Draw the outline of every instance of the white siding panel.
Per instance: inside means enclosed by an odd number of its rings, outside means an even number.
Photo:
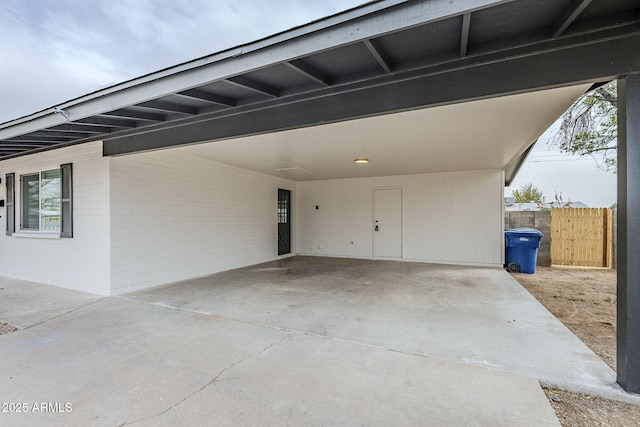
[[[479,171],[305,182],[298,183],[298,235],[297,245],[299,254],[371,258],[373,254],[373,205],[372,196],[374,188],[403,187],[403,258],[407,260],[442,263],[497,266],[502,265],[503,232],[502,227],[502,171]]]
[[[2,215],[0,235],[0,275],[104,295],[110,295],[110,273],[109,258],[110,254],[109,185],[109,158],[102,158],[102,143],[98,141],[16,158],[0,162],[0,171],[3,181],[0,186],[1,198],[6,200],[5,174],[14,172],[16,176],[16,232],[20,230],[20,175],[56,168],[65,163],[73,163],[73,217],[74,237],[62,239],[27,238],[5,235],[6,215]]]
[[[111,250],[113,292],[116,294],[277,259],[277,188],[292,190],[293,203],[295,203],[295,182],[167,150],[112,158],[111,182],[112,243]]]

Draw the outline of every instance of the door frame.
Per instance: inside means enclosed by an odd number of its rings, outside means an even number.
[[[371,231],[372,247],[372,258],[377,259],[384,259],[393,260],[404,259],[404,224],[405,220],[404,215],[405,210],[404,207],[404,186],[386,186],[384,187],[372,187],[372,197],[371,201],[372,205]],[[395,257],[390,257],[376,256],[376,240],[375,236],[376,206],[375,192],[378,190],[392,190],[396,189],[400,190],[400,254],[399,258]]]

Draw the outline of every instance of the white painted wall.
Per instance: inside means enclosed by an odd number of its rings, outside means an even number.
[[[403,188],[403,260],[486,266],[501,266],[503,262],[503,223],[502,198],[503,176],[500,170],[478,171],[302,182],[297,185],[297,252],[302,255],[316,255],[371,258],[373,254],[373,192],[374,188],[397,187]]]
[[[45,239],[0,235],[0,275],[106,295],[112,295],[277,259],[277,188],[292,189],[293,209],[293,254],[372,258],[373,254],[373,192],[375,188],[398,187],[403,188],[403,258],[407,260],[444,263],[497,266],[502,264],[502,172],[496,170],[303,182],[298,183],[169,150],[103,159],[101,142],[94,142],[17,158],[0,162],[0,175],[15,171],[17,183],[20,175],[55,168],[64,163],[73,162],[74,198],[74,237],[70,239]],[[19,189],[16,185],[16,218],[19,218]],[[4,181],[0,187],[1,198],[6,199]]]
[[[109,197],[109,158],[102,158],[102,142],[93,142],[21,157],[0,162],[0,172],[2,179],[0,198],[6,200],[5,174],[14,172],[16,179],[16,229],[17,233],[12,236],[6,236],[6,208],[0,208],[2,218],[0,234],[0,275],[105,295],[110,294],[110,268],[109,264],[110,250]],[[18,237],[20,225],[20,175],[58,168],[62,163],[73,163],[73,216],[74,238],[50,239],[31,237]]]
[[[121,293],[277,259],[277,188],[291,189],[295,204],[295,182],[180,153],[173,149],[111,158],[111,251],[113,294]],[[294,228],[293,239],[298,231]]]

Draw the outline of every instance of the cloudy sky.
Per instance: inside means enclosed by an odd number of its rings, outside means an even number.
[[[285,30],[366,2],[365,0],[67,0],[2,0],[0,11],[0,123],[36,112],[101,88]],[[565,199],[580,200],[592,206],[607,206],[615,201],[615,175],[597,170],[592,159],[578,159],[549,150],[548,135],[543,137],[511,188],[505,189],[505,196],[526,182],[532,182],[551,200],[556,192],[562,193]]]
[[[0,13],[0,123],[35,112],[106,86],[112,85],[144,74],[264,37],[361,4],[366,0],[61,0],[2,0]]]
[[[594,159],[588,156],[578,157],[562,153],[549,143],[555,132],[553,126],[542,135],[529,157],[521,169],[511,187],[505,188],[505,196],[512,196],[512,190],[516,190],[528,183],[532,183],[542,191],[547,201],[552,201],[557,192],[566,201],[580,201],[591,207],[608,207],[617,201],[617,175],[611,172],[604,171],[598,168]]]

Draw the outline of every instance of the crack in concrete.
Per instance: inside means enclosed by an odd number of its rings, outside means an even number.
[[[23,330],[32,328],[43,324],[59,318],[75,312],[83,309],[109,298],[110,297],[105,297],[99,299],[71,309],[63,313],[54,316],[36,323],[23,327],[25,328],[19,328]]]
[[[301,335],[351,344],[412,356],[434,360],[439,360],[454,363],[458,363],[465,366],[470,364],[432,355],[419,353],[368,343],[338,337],[326,334],[326,330],[324,335],[309,331],[300,330],[281,326],[273,325],[247,320],[224,316],[220,314],[209,312],[203,312],[162,303],[142,301],[121,296],[117,296],[120,300],[142,305],[147,305],[187,313],[209,317],[221,320],[234,322],[266,328],[289,334],[288,336],[297,335]],[[484,366],[473,365],[486,369],[497,369]],[[498,370],[502,372],[509,372],[498,367]]]
[[[198,389],[190,393],[179,401],[173,404],[163,411],[138,420],[131,421],[120,424],[119,427],[122,427],[126,425],[131,425],[153,419],[164,415],[206,389],[218,380],[225,373],[236,366],[261,355],[274,346],[280,344],[286,339],[290,337],[290,335],[284,335],[281,339],[268,345],[258,352],[233,363],[223,369],[214,377],[208,382]]]
[[[271,325],[265,323],[224,316],[216,313],[199,311],[157,302],[150,302],[133,299],[121,296],[117,296],[113,298],[118,298],[124,301],[142,305],[146,305],[161,308],[213,318],[221,320],[235,322],[248,325],[256,326],[279,331],[287,334],[308,336],[348,343],[403,354],[447,361],[448,359],[426,354],[412,352],[396,349],[374,344],[357,341],[325,334],[319,334],[314,332],[295,329],[283,326]]]

